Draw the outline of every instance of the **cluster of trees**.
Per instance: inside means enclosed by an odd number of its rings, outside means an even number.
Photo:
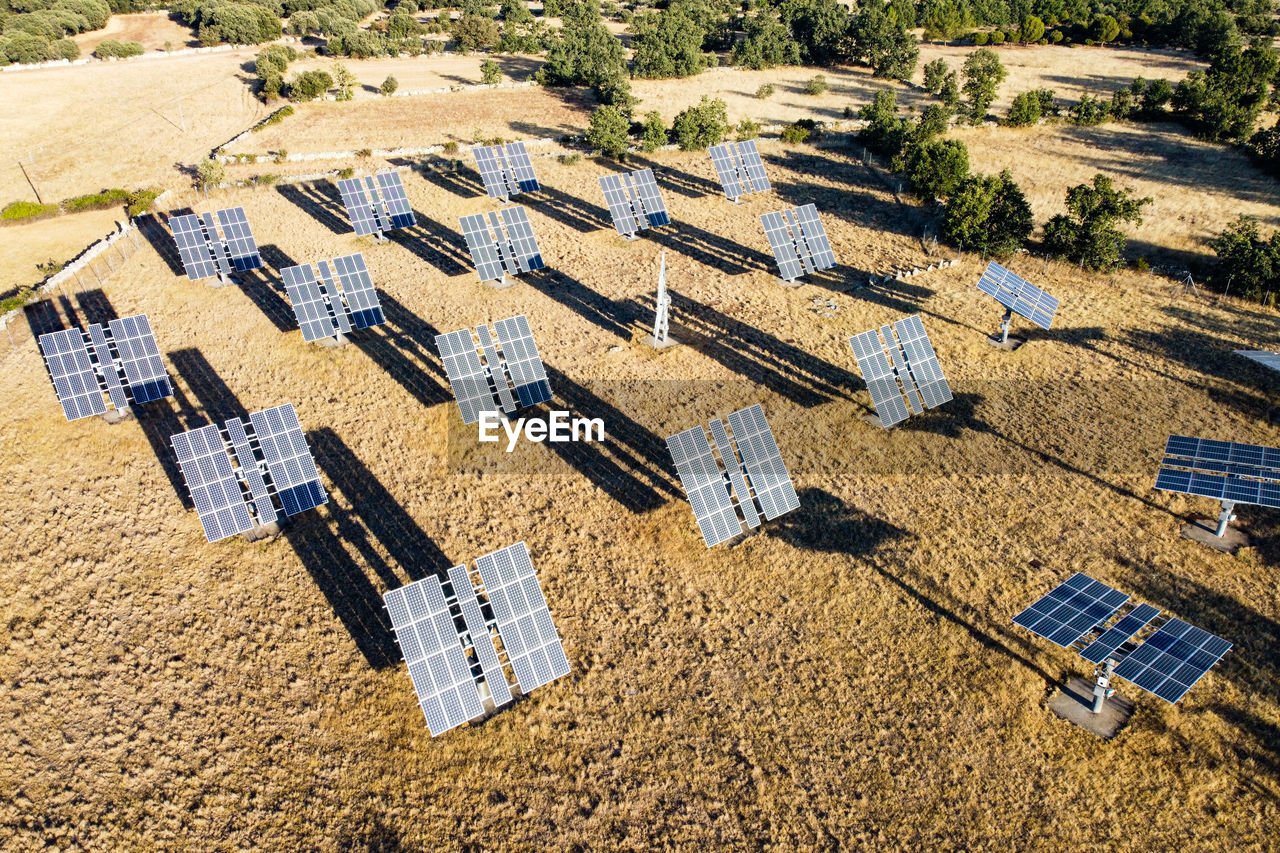
[[[257,44],[274,40],[282,35],[281,17],[283,10],[278,0],[264,0],[260,2],[233,0],[178,0],[170,6],[171,17],[194,29],[201,44],[210,45],[221,43],[244,44]]]
[[[603,155],[623,160],[633,140],[637,140],[644,151],[652,151],[673,141],[683,150],[701,150],[720,143],[732,129],[727,116],[727,106],[723,100],[703,96],[698,104],[685,109],[678,114],[669,131],[658,111],[647,112],[641,122],[633,122],[629,111],[614,105],[602,105],[593,112],[586,136],[591,147]],[[740,138],[752,138],[758,130],[758,125],[745,121],[740,127]]]
[[[289,64],[299,57],[297,51],[288,45],[271,45],[258,53],[255,59],[255,70],[258,80],[258,94],[267,103],[284,96],[293,101],[311,101],[335,89],[335,99],[340,101],[353,99],[356,77],[343,65],[336,63],[332,66],[332,73],[316,69],[305,71],[295,75],[286,82],[285,77]],[[398,85],[393,77],[388,77],[379,90],[386,96],[394,92]],[[277,114],[280,118],[287,114],[282,111]]]
[[[1280,231],[1273,231],[1267,240],[1261,237],[1257,220],[1251,216],[1242,216],[1209,244],[1218,257],[1221,282],[1226,290],[1268,304],[1274,304],[1276,294],[1280,289]]]
[[[0,65],[40,62],[57,59],[74,59],[79,57],[79,48],[68,36],[99,29],[105,26],[112,11],[106,0],[8,0],[0,10]]]

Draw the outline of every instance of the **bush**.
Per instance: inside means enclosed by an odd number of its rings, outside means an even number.
[[[286,105],[272,113],[252,128],[251,132],[258,132],[268,126],[280,123],[287,117],[294,114],[294,108],[290,105]]]
[[[630,122],[615,106],[604,105],[599,107],[592,113],[586,135],[587,141],[593,148],[606,156],[621,160],[625,158],[629,143],[628,134]]]
[[[494,60],[490,59],[484,62],[481,66],[481,82],[486,85],[495,85],[500,83],[502,79],[502,74],[500,66]]]
[[[761,127],[760,123],[744,118],[738,124],[736,130],[736,140],[743,141],[757,138]]]
[[[809,128],[797,123],[793,123],[784,127],[781,133],[781,138],[783,142],[793,144],[804,143],[809,137],[811,132]]]
[[[989,43],[992,45],[1000,45],[1004,43],[1006,39],[1005,33],[998,30],[991,33],[989,39]]]
[[[892,157],[897,156],[902,150],[908,136],[909,128],[908,122],[897,115],[896,95],[892,89],[885,89],[876,93],[872,103],[865,106],[859,111],[859,117],[869,123],[859,131],[856,138],[860,143],[876,153]]]
[[[78,196],[64,200],[59,204],[65,212],[72,213],[90,210],[98,210],[123,205],[130,197],[130,193],[122,189],[105,189],[97,193]]]
[[[1090,271],[1109,270],[1118,265],[1127,239],[1114,225],[1119,222],[1141,223],[1141,208],[1153,200],[1149,198],[1133,199],[1128,191],[1114,189],[1111,179],[1103,174],[1096,174],[1091,184],[1079,184],[1068,189],[1066,195],[1067,215],[1056,215],[1045,225],[1045,245],[1050,253],[1064,257]]]
[[[15,201],[0,209],[0,220],[7,222],[12,222],[42,218],[55,215],[60,211],[57,204],[43,204],[26,201]]]
[[[931,94],[936,95],[940,94],[946,78],[950,71],[945,60],[938,58],[927,63],[924,67],[924,86]]]
[[[1121,27],[1115,18],[1104,14],[1096,16],[1090,26],[1090,33],[1093,39],[1100,43],[1112,42],[1120,35]]]
[[[730,129],[725,102],[719,98],[712,100],[703,95],[699,104],[688,108],[677,115],[672,128],[676,141],[682,150],[688,151],[705,149],[712,145],[719,144]]]
[[[1044,35],[1045,31],[1045,24],[1040,18],[1034,15],[1028,15],[1022,22],[1019,34],[1020,40],[1024,43],[1034,43],[1039,42]]]
[[[1256,218],[1242,215],[1234,223],[1226,228],[1222,234],[1210,241],[1210,246],[1218,257],[1219,275],[1225,285],[1237,284],[1237,293],[1262,302],[1280,289],[1280,231],[1272,233],[1268,240],[1261,239]]]
[[[971,175],[960,182],[945,205],[939,234],[944,241],[961,249],[979,252],[984,256],[1004,257],[1013,254],[1033,232],[1032,209],[1006,169],[1000,176]]]
[[[970,53],[963,67],[965,81],[962,88],[970,103],[970,119],[972,123],[980,123],[985,117],[988,109],[995,98],[998,86],[1006,77],[1007,73],[995,52],[985,48]]]
[[[770,83],[765,83],[758,87],[755,93],[755,97],[758,99],[764,100],[772,97],[775,93],[775,86]]]
[[[641,132],[641,145],[644,151],[650,152],[668,144],[668,136],[666,127],[659,112],[650,110],[645,116]]]
[[[1111,107],[1109,103],[1103,102],[1087,93],[1082,95],[1080,101],[1070,109],[1071,122],[1084,126],[1096,126],[1104,123],[1111,118]]]
[[[152,209],[155,201],[162,192],[156,189],[136,190],[130,194],[126,210],[128,216],[132,218],[140,215]]]
[[[557,157],[557,159],[560,164],[570,166],[575,165],[581,161],[583,155],[576,153],[562,154]]]
[[[358,81],[354,74],[342,64],[336,62],[333,66],[333,82],[335,89],[335,100],[342,102],[353,100],[354,95],[354,87]]]
[[[391,96],[398,88],[398,80],[392,75],[388,75],[384,80],[379,87],[379,92],[384,96]]]
[[[221,183],[225,180],[225,170],[222,163],[215,159],[210,158],[196,165],[197,174],[196,181],[197,186],[202,189],[207,189]]]
[[[334,84],[333,78],[326,72],[318,70],[310,70],[295,76],[288,86],[288,95],[291,100],[298,101],[311,101],[325,94]]]
[[[911,147],[908,152],[904,170],[915,194],[925,200],[930,200],[949,197],[970,172],[966,145],[960,140],[935,139]]]
[[[445,155],[451,157],[456,156],[459,150],[459,144],[455,141],[451,141],[446,143],[442,146],[442,150]]]
[[[354,176],[356,170],[352,167],[346,167],[338,169],[337,176],[340,179],[348,179]]]
[[[1063,41],[1064,37],[1064,33],[1061,30],[1055,29],[1049,33],[1048,40],[1050,43],[1057,44]]]
[[[918,144],[940,136],[948,130],[950,119],[950,113],[943,105],[933,104],[925,108],[913,132],[913,141]]]
[[[973,44],[980,46],[984,46],[988,44],[990,40],[990,36],[986,31],[975,33],[973,40]]]
[[[139,42],[120,42],[111,38],[100,43],[93,51],[93,56],[101,59],[108,58],[126,58],[141,55],[146,51]]]
[[[1027,126],[1035,123],[1043,116],[1051,112],[1053,108],[1054,91],[1046,89],[1026,91],[1016,96],[1011,106],[1005,124],[1012,126]]]
[[[805,94],[813,96],[821,95],[830,89],[825,75],[817,74],[807,82],[804,89]]]
[[[459,51],[464,53],[476,50],[489,50],[497,46],[500,39],[498,24],[493,18],[467,12],[451,25],[451,32]]]

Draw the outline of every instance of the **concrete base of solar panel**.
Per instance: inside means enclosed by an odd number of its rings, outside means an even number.
[[[236,283],[234,279],[230,276],[224,276],[221,275],[205,279],[206,285],[211,288],[222,288]]]
[[[644,339],[650,346],[656,349],[665,349],[681,345],[681,342],[669,336],[665,342],[660,342],[654,336],[650,335]]]
[[[1247,534],[1237,528],[1229,526],[1222,537],[1216,536],[1217,519],[1197,516],[1183,526],[1181,532],[1182,537],[1207,546],[1226,554],[1235,554],[1239,549],[1250,545],[1250,539]]]
[[[255,542],[271,538],[278,535],[280,532],[279,524],[275,522],[264,525],[257,525],[250,530],[241,534],[242,538],[248,542]]]
[[[1133,702],[1121,696],[1117,693],[1106,699],[1100,712],[1095,715],[1092,710],[1094,699],[1094,683],[1082,678],[1073,677],[1050,698],[1048,706],[1056,715],[1106,740],[1113,738],[1124,726],[1132,716],[1135,706]]]
[[[1006,341],[1001,341],[1001,335],[997,333],[989,336],[986,339],[989,344],[1005,351],[1014,351],[1026,343],[1026,339],[1012,335],[1009,336]]]
[[[119,409],[109,408],[100,416],[107,424],[114,424],[136,418],[132,408]]]
[[[320,338],[314,341],[315,344],[326,348],[337,348],[345,345],[349,343],[349,339],[344,335],[340,334],[334,337],[324,338]]]
[[[499,290],[504,290],[513,287],[516,283],[516,278],[509,276],[504,276],[503,278],[486,281],[485,284],[492,289]]]

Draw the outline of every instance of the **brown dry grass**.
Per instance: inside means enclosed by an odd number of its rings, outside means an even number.
[[[49,262],[64,263],[79,254],[87,246],[111,232],[125,215],[123,209],[111,209],[57,217],[26,224],[5,226],[0,235],[7,249],[0,257],[0,293],[9,293],[38,282],[45,277],[35,265]]]
[[[84,33],[74,37],[82,56],[88,56],[102,42],[109,39],[125,42],[138,42],[148,51],[200,46],[192,30],[170,19],[166,11],[130,14],[114,14],[104,28]]]
[[[1181,301],[1135,277],[1084,279],[1071,267],[1013,262],[1064,300],[1057,327],[1010,356],[983,344],[999,313],[973,287],[976,259],[879,291],[846,292],[871,269],[920,262],[917,211],[896,204],[872,174],[840,153],[766,149],[776,193],[734,206],[701,191],[713,174],[703,154],[656,159],[679,232],[668,254],[681,348],[657,355],[639,343],[655,273],[655,242],[625,243],[597,223],[599,163],[537,163],[548,194],[527,204],[552,275],[499,292],[480,287],[446,234],[460,214],[488,208],[471,184],[406,179],[410,199],[432,222],[383,247],[329,229],[324,212],[267,189],[209,201],[244,203],[262,243],[300,261],[363,249],[393,321],[357,345],[328,351],[303,344],[262,283],[217,290],[176,278],[159,255],[142,251],[105,292],[117,313],[149,312],[180,391],[181,412],[118,425],[63,422],[34,344],[27,342],[5,360],[0,545],[11,558],[0,584],[6,608],[0,669],[0,819],[14,847],[223,849],[706,848],[1045,849],[1073,844],[1086,825],[1104,847],[1264,849],[1272,845],[1280,785],[1275,513],[1242,513],[1261,543],[1232,560],[1178,538],[1177,514],[1210,507],[1150,492],[1151,467],[1168,430],[1276,444],[1256,375],[1238,366],[1230,348],[1280,344],[1274,314]],[[429,738],[402,666],[380,662],[389,638],[377,620],[379,592],[522,538],[529,542],[574,672],[479,725]],[[1111,745],[1070,728],[1043,708],[1048,690],[1081,662],[1013,628],[1009,617],[1053,583],[1079,568],[1234,640],[1238,649],[1175,709],[1140,694],[1133,724]],[[272,542],[207,544],[165,472],[167,426],[291,400],[299,409],[333,499]],[[461,427],[432,353],[430,333],[527,312],[559,393],[585,414],[605,412],[612,443],[566,461],[543,445],[499,471]],[[737,547],[705,550],[663,459],[660,436],[762,399],[803,499],[802,509]],[[847,335],[920,310],[957,394],[955,403],[891,434],[869,427]],[[793,291],[757,264],[767,248],[756,217],[780,202],[817,201],[843,266]],[[834,318],[812,311],[812,298],[836,300]]]

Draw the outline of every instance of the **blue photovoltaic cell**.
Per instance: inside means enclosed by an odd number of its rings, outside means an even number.
[[[1014,623],[1062,647],[1068,647],[1106,621],[1128,600],[1129,596],[1081,573],[1077,573],[1013,618]]]
[[[1080,655],[1087,661],[1098,664],[1115,655],[1116,651],[1159,615],[1160,610],[1144,602],[1133,609],[1081,650]]]
[[[386,218],[393,229],[411,227],[416,224],[416,219],[403,186],[400,173],[393,171],[379,173],[375,176],[380,191]]]
[[[744,470],[743,464],[736,453],[723,424],[717,417],[708,422],[712,438],[719,452],[729,479],[732,493],[737,497],[737,505],[748,527],[752,529],[758,528],[761,522]]]
[[[913,315],[881,328],[878,334],[874,329],[851,337],[850,341],[882,426],[889,428],[907,419],[910,414],[941,405],[953,398],[930,342],[918,315]]]
[[[171,383],[164,367],[156,340],[148,318],[145,314],[141,314],[109,321],[108,327],[119,354],[130,393],[135,403],[144,404],[173,394]]]
[[[97,360],[97,373],[101,378],[113,405],[119,410],[126,409],[129,405],[124,386],[122,382],[103,327],[99,324],[90,324],[87,329],[93,351]]]
[[[733,201],[745,194],[770,190],[770,185],[754,141],[749,140],[741,142],[731,142],[710,147],[710,155],[727,197]]]
[[[477,569],[483,581],[485,594],[492,609],[501,641],[521,691],[526,694],[568,673],[571,669],[525,544],[521,542],[476,559]]]
[[[40,335],[39,344],[59,401],[69,421],[93,415],[105,415],[106,407],[102,390],[86,347],[83,332],[77,328]]]
[[[1155,484],[1156,489],[1242,503],[1280,508],[1280,449],[1174,435],[1168,439]]]
[[[818,216],[815,204],[808,204],[798,208],[762,215],[761,220],[771,247],[779,266],[780,277],[787,281],[793,281],[802,274],[830,268],[835,265],[835,260],[824,228]]]
[[[1046,330],[1050,329],[1059,301],[1038,287],[1028,282],[992,260],[986,267],[977,284],[979,290],[993,297],[1002,305]]]
[[[761,404],[755,405],[730,414],[728,418],[735,443],[765,517],[771,520],[800,507],[799,500],[772,433],[766,421]]]
[[[702,427],[697,426],[667,438],[666,443],[707,547],[713,547],[743,533],[742,524],[733,506],[728,485]]]
[[[227,252],[233,268],[239,272],[262,267],[262,261],[246,216],[243,207],[236,207],[217,211],[216,215],[222,230]]]
[[[494,326],[502,352],[502,359],[521,408],[551,401],[552,393],[542,360],[538,351],[526,315],[517,316],[495,322]]]
[[[191,214],[170,217],[168,221],[185,271],[189,279],[194,281],[214,277],[219,273],[204,225],[199,216]]]
[[[477,423],[482,412],[499,410],[498,401],[488,375],[480,361],[471,331],[466,329],[436,336],[435,341],[464,424]]]
[[[218,426],[211,425],[172,436],[170,441],[208,541],[212,542],[253,529],[253,522],[239,482],[236,478]]]
[[[356,177],[337,181],[339,192],[355,232],[359,236],[367,236],[379,233],[382,229],[382,224],[375,212],[373,203],[369,197],[369,193],[362,181]]]
[[[1171,619],[1119,663],[1115,670],[1116,675],[1171,703],[1175,703],[1233,647],[1231,643],[1178,619]]]

